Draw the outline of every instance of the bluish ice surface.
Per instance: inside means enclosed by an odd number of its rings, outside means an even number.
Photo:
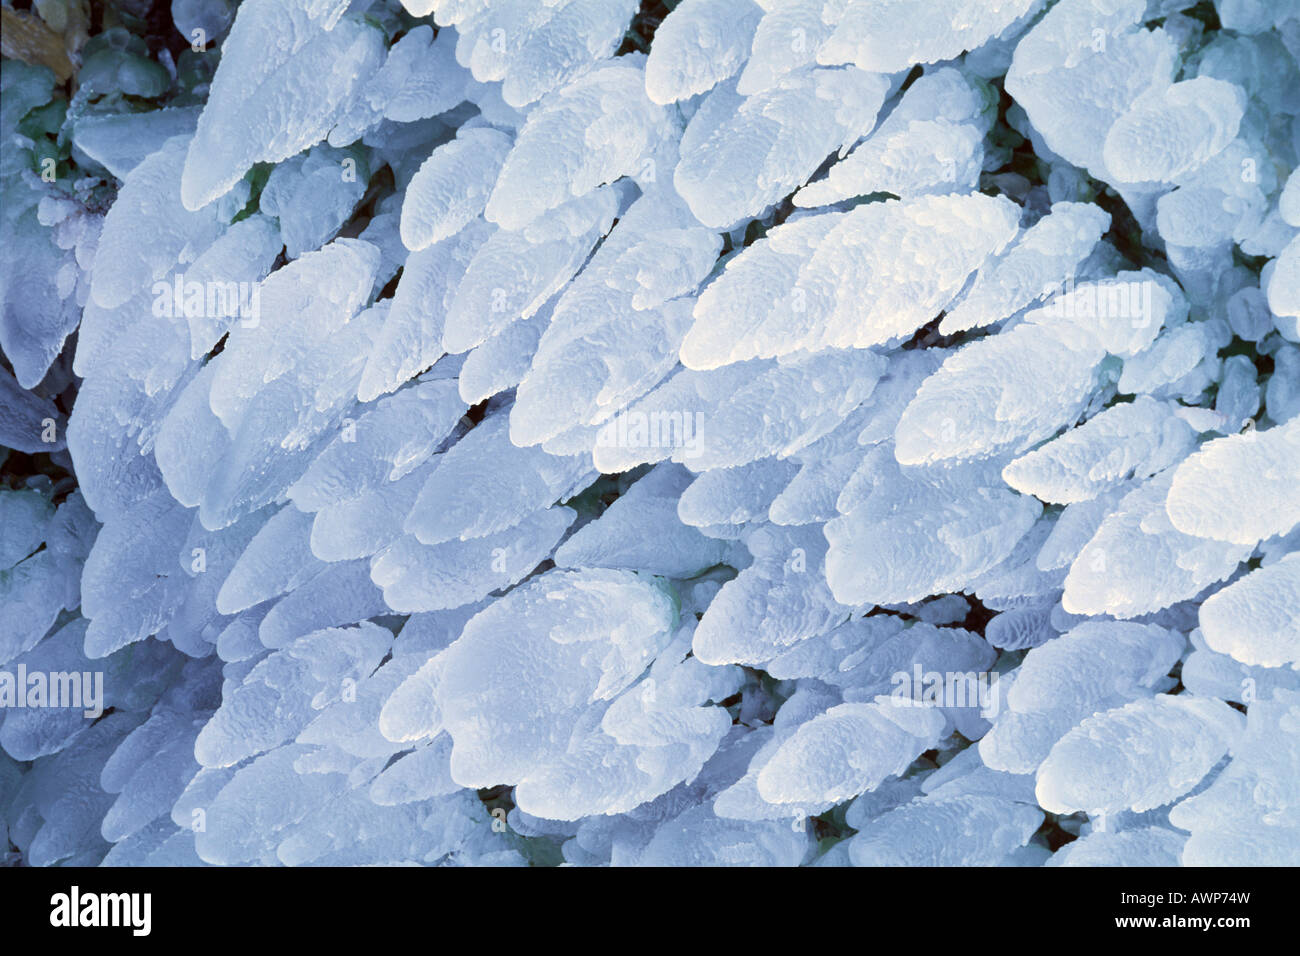
[[[25,865],[378,864],[1170,866],[1300,864],[1300,96],[1300,0],[490,0],[171,0],[179,58],[124,35],[72,49],[77,92],[39,58],[3,60],[0,183],[0,857]]]

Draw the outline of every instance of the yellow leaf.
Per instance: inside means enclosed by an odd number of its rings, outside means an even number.
[[[64,45],[64,38],[35,16],[28,13],[0,7],[0,52],[5,56],[21,60],[30,64],[46,66],[52,70],[60,82],[66,81],[73,73],[73,67]]]

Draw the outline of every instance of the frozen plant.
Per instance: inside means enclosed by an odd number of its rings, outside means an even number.
[[[14,12],[43,43],[10,47],[0,70],[0,349],[0,856],[20,864],[903,865],[1107,866],[1300,864],[1300,99],[1300,3],[1213,0],[172,0],[170,26],[112,11],[96,36],[61,4]]]

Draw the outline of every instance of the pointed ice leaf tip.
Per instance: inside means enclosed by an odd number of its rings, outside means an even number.
[[[349,101],[384,60],[385,44],[382,28],[357,17],[339,19],[346,6],[339,0],[250,0],[242,4],[222,48],[223,54],[187,157],[181,180],[181,200],[187,210],[198,210],[225,194],[256,162],[279,162],[322,140],[347,108]]]

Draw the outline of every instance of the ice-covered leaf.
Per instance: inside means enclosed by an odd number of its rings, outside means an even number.
[[[901,774],[918,755],[935,744],[945,721],[936,709],[901,705],[885,700],[837,705],[802,726],[780,747],[758,776],[758,791],[767,802],[824,808],[875,788],[888,777]]]
[[[827,578],[836,597],[843,602],[885,604],[917,600],[936,593],[960,590],[1008,556],[1041,513],[1041,504],[1031,498],[1007,491],[989,470],[978,464],[949,472],[909,472],[897,466],[892,446],[883,446],[868,458],[872,488],[861,504],[824,526],[831,547],[827,559]]]
[[[385,119],[407,123],[431,117],[454,107],[465,98],[467,77],[455,62],[455,35],[449,30],[435,38],[431,26],[421,25],[408,31],[393,44],[381,66],[366,76],[365,81],[348,101],[346,112],[329,131],[328,140],[332,146],[347,146]]]
[[[517,783],[565,753],[575,726],[627,687],[668,643],[677,614],[674,596],[666,584],[654,578],[616,570],[553,571],[512,592],[470,620],[460,638],[444,654],[436,698],[453,743],[451,774],[462,786],[489,786],[508,782]]]
[[[1064,608],[1072,613],[1107,614],[1124,619],[1155,611],[1194,596],[1212,583],[1227,578],[1249,554],[1252,546],[1195,537],[1179,531],[1170,521],[1165,507],[1175,471],[1167,470],[1126,495],[1076,558],[1065,581]]]
[[[746,98],[737,94],[730,82],[713,89],[689,123],[680,143],[681,161],[674,175],[674,184],[701,223],[720,229],[757,214],[807,180],[827,156],[869,130],[887,94],[888,82],[882,76],[851,68],[809,70],[787,76],[769,88]]]
[[[1005,80],[1006,90],[1026,112],[1036,131],[1054,153],[1104,179],[1110,176],[1103,153],[1107,135],[1118,119],[1144,94],[1157,95],[1171,84],[1175,72],[1176,43],[1165,29],[1146,30],[1138,27],[1146,13],[1146,0],[1124,0],[1114,3],[1097,0],[1067,0],[1052,7],[1018,43]]]
[[[318,248],[335,235],[364,193],[369,176],[365,155],[358,150],[337,150],[330,147],[319,146],[277,165],[271,173],[260,196],[260,209],[267,215],[278,219],[288,258],[295,259],[304,253]]]
[[[766,243],[759,244],[729,262],[726,271],[701,296],[695,312],[696,323],[683,346],[683,355],[691,368],[711,368],[752,357],[782,356],[800,350],[877,346],[908,336],[930,321],[956,297],[971,274],[1015,238],[1019,211],[1006,198],[973,195],[934,196],[862,205],[846,214],[811,217],[775,230]],[[728,300],[739,286],[749,286],[738,299]]]
[[[849,859],[857,866],[1003,866],[1011,853],[1024,845],[1042,822],[1042,812],[1036,807],[985,796],[974,795],[915,801],[887,812],[871,822],[849,842]]]
[[[1039,6],[1038,0],[941,0],[849,0],[843,3],[826,4],[822,18],[835,24],[835,31],[818,49],[818,62],[826,64],[853,63],[865,70],[888,74],[914,65],[952,59],[967,50],[975,49]]]
[[[753,0],[683,0],[671,13],[657,30],[645,70],[645,89],[651,100],[660,104],[668,104],[703,93],[737,73],[748,57],[754,34],[763,11]]]
[[[521,109],[590,69],[596,63],[614,53],[636,8],[632,0],[561,0],[540,4],[523,0],[506,0],[500,3],[486,4],[448,5],[435,11],[439,23],[455,24],[460,37],[456,51],[459,62],[480,82],[502,81],[501,94],[506,104]]]
[[[148,290],[171,270],[186,250],[205,246],[216,239],[220,225],[212,210],[189,211],[182,203],[178,180],[191,139],[180,136],[168,140],[159,150],[148,157],[128,175],[117,200],[106,217],[97,248],[91,291],[95,302],[103,308],[117,307]],[[148,244],[141,244],[137,239],[144,232],[152,238]]]
[[[1245,109],[1245,96],[1239,88],[1230,83],[1203,76],[1173,84],[1138,99],[1112,126],[1106,136],[1103,152],[1104,162],[1111,175],[1119,182],[1175,182],[1193,171],[1228,145],[1236,135]]]
[[[434,243],[450,238],[483,212],[513,142],[507,134],[487,126],[461,128],[455,140],[436,148],[411,179],[403,200],[401,219],[401,235],[404,246],[413,251],[419,251]]]
[[[622,176],[642,174],[657,144],[674,129],[667,111],[646,99],[641,65],[633,57],[621,57],[597,68],[542,101],[529,115],[506,159],[484,210],[485,218],[507,230],[518,230],[544,213]]]
[[[1292,727],[1300,709],[1300,699],[1294,691],[1279,691],[1274,699],[1257,701],[1249,707],[1245,733],[1234,741],[1232,762],[1208,787],[1170,809],[1169,820],[1175,826],[1191,834],[1183,850],[1182,863],[1189,866],[1282,865],[1293,859],[1300,842],[1300,823],[1296,814],[1297,780],[1296,769],[1300,764],[1300,753]]]
[[[987,766],[1014,773],[1033,772],[1047,756],[1054,743],[1081,720],[1097,712],[1150,694],[1152,688],[1157,688],[1184,651],[1186,641],[1178,633],[1150,625],[1121,622],[1092,621],[1081,624],[1060,637],[1029,651],[1004,697],[1006,705],[991,731],[978,743],[981,756]]]
[[[592,477],[591,465],[581,456],[554,456],[537,447],[519,448],[510,442],[508,415],[498,414],[478,425],[444,455],[424,485],[405,524],[405,530],[427,545],[479,537],[507,530],[531,514],[579,491]]]
[[[346,427],[312,462],[289,490],[289,495],[302,511],[317,511],[328,505],[351,499],[404,477],[430,457],[450,434],[467,408],[459,396],[456,380],[430,378],[379,401],[368,411]]]
[[[1199,612],[1201,628],[1210,647],[1245,664],[1272,667],[1300,664],[1300,616],[1297,598],[1300,593],[1300,554],[1293,554],[1275,563],[1254,571],[1211,596],[1202,604]]]
[[[1040,805],[1051,812],[1105,814],[1128,810],[1141,812],[1166,804],[1188,792],[1218,763],[1244,729],[1244,718],[1221,701],[1194,697],[1161,695],[1143,699],[1086,719],[1057,742],[1038,771],[1036,792]]]
[[[242,4],[223,47],[223,54],[186,160],[179,188],[186,209],[198,210],[227,192],[255,163],[281,161],[322,140],[369,78],[384,62],[384,39],[381,30],[364,19],[323,15],[310,0],[255,0]]]
[[[617,214],[620,192],[613,188],[600,188],[549,211],[518,231],[497,231],[476,248],[446,309],[441,348],[452,353],[465,352],[516,321],[531,317],[576,273],[601,237],[608,232]]]
[[[809,184],[797,192],[793,200],[797,206],[816,207],[861,195],[889,193],[900,198],[972,190],[977,184],[984,157],[984,137],[993,118],[993,98],[988,86],[970,81],[955,68],[942,68],[919,78],[874,132],[847,157],[832,166],[826,179]]]
[[[1064,202],[1055,204],[1049,214],[1025,231],[1003,255],[978,272],[972,289],[945,315],[939,330],[946,334],[994,324],[1012,315],[1052,289],[1056,283],[1072,282],[1077,268],[1086,258],[1110,224],[1110,216],[1097,205]]]
[[[722,562],[730,550],[725,543],[707,537],[678,518],[678,499],[691,481],[689,473],[680,465],[664,464],[657,467],[635,483],[594,521],[586,524],[560,546],[555,555],[556,565],[563,568],[603,567],[645,571],[670,577],[689,578]]]
[[[548,557],[575,517],[573,511],[563,506],[534,512],[507,529],[466,540],[455,539],[432,545],[423,544],[413,535],[405,534],[374,558],[370,577],[383,589],[385,602],[393,609],[405,613],[456,608],[478,600],[497,590],[503,590],[523,579]]]
[[[755,531],[745,542],[755,561],[733,580],[726,583],[712,601],[694,636],[695,656],[710,664],[738,663],[761,666],[799,642],[828,631],[848,618],[851,608],[834,600],[822,569],[827,549],[819,527],[780,528],[776,526]]]
[[[1195,431],[1168,407],[1143,395],[1133,402],[1112,406],[1084,423],[1008,464],[1003,470],[1003,478],[1015,489],[1055,503],[1071,503],[1090,499],[1133,478],[1146,479],[1179,461],[1194,448]]]
[[[1187,535],[1250,546],[1265,538],[1289,532],[1300,520],[1300,498],[1296,485],[1300,470],[1300,419],[1273,428],[1220,438],[1208,443],[1174,471],[1166,506],[1172,527]]]

